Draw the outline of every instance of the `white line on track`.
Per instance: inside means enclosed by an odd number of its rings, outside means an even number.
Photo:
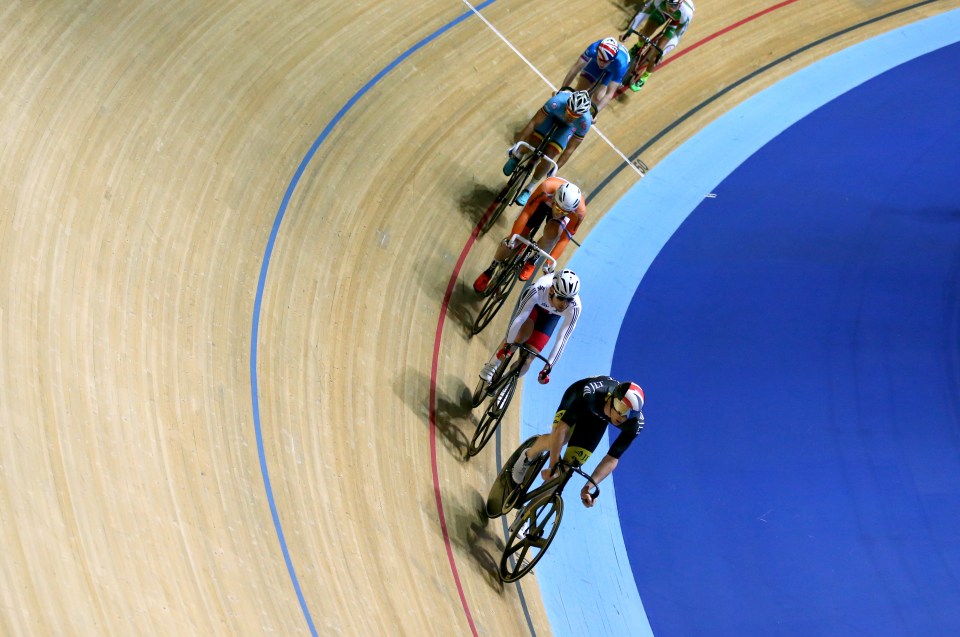
[[[556,92],[556,87],[534,66],[532,62],[528,59],[499,31],[467,0],[462,0],[479,19],[494,33],[522,60],[549,86],[552,91]],[[644,176],[644,172],[631,162],[629,158],[602,133],[597,126],[593,126],[592,128],[624,162],[642,178]]]

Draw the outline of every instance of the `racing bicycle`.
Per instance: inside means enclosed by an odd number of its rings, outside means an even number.
[[[491,518],[501,517],[512,509],[519,509],[517,516],[508,528],[506,544],[499,563],[499,578],[505,582],[514,582],[531,571],[553,541],[562,519],[563,509],[562,491],[574,474],[584,477],[593,487],[590,496],[596,499],[600,492],[596,483],[578,464],[560,460],[554,468],[553,476],[535,489],[529,490],[548,460],[548,453],[543,453],[528,466],[524,479],[519,485],[514,482],[511,474],[514,463],[518,462],[522,453],[534,444],[538,436],[533,436],[523,443],[504,464],[488,495],[485,514]]]
[[[632,29],[628,29],[624,37],[625,38],[634,33],[640,40],[629,49],[630,60],[622,82],[614,94],[614,98],[618,98],[634,83],[638,80],[648,65],[648,59],[653,51],[657,62],[663,57],[663,51],[656,43],[661,36],[663,29],[648,37]]]
[[[514,234],[508,239],[508,245],[514,245],[518,242],[524,246],[511,257],[497,264],[487,288],[481,295],[486,297],[476,318],[470,334],[475,336],[484,329],[501,308],[517,282],[520,271],[527,260],[531,258],[538,258],[538,254],[546,259],[555,270],[557,264],[556,260],[546,252],[539,248],[536,243],[520,235]],[[538,228],[532,228],[530,233],[531,237],[537,232]]]
[[[519,141],[518,145],[524,147],[530,151],[521,158],[510,177],[507,183],[496,196],[484,215],[485,220],[482,220],[481,233],[488,231],[497,221],[505,209],[514,203],[516,198],[527,185],[541,158],[547,161],[551,165],[546,177],[551,177],[556,174],[558,167],[555,161],[545,154],[551,139],[557,128],[556,122],[548,132],[535,147],[524,141]]]
[[[472,397],[472,407],[476,408],[489,398],[489,404],[482,416],[467,450],[467,457],[475,456],[487,443],[494,434],[509,406],[515,393],[520,377],[526,369],[531,359],[535,357],[548,364],[548,360],[535,350],[524,344],[510,344],[508,353],[501,362],[490,383],[480,379]]]

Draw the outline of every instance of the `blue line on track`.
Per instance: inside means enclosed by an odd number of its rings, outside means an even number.
[[[467,11],[416,43],[395,59],[357,91],[335,115],[315,140],[297,168],[286,190],[275,218],[265,250],[258,281],[253,311],[251,335],[250,372],[253,418],[260,465],[265,489],[275,528],[284,560],[303,613],[312,635],[318,634],[297,576],[284,535],[271,484],[263,441],[259,401],[259,390],[257,372],[258,351],[257,346],[262,302],[270,261],[279,231],[293,194],[311,160],[332,131],[354,105],[377,83],[409,57],[455,26],[474,15],[472,11]],[[482,10],[497,0],[488,0],[475,8]]]

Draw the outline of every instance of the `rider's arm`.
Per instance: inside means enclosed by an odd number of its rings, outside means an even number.
[[[570,87],[578,74],[585,68],[589,61],[589,59],[581,56],[570,68],[561,85],[563,87]]]
[[[593,100],[596,107],[597,112],[603,109],[611,99],[616,92],[611,88],[611,84],[607,83],[597,88],[593,96]]]
[[[567,213],[565,217],[566,223],[561,226],[559,237],[550,254],[555,260],[559,261],[560,257],[563,253],[570,239],[577,231],[586,211],[585,203],[582,200],[577,210],[572,213]]]
[[[521,329],[524,323],[529,317],[535,306],[539,290],[538,286],[535,284],[527,287],[522,293],[518,302],[514,317],[507,331],[506,340],[507,343],[515,343]]]
[[[619,462],[618,458],[612,457],[608,453],[600,462],[593,472],[591,476],[593,483],[598,484],[610,474],[615,469]],[[580,496],[582,503],[588,508],[593,506],[594,502],[592,495],[593,485],[589,481],[582,487]]]
[[[562,457],[560,452],[569,435],[570,427],[567,423],[562,420],[555,420],[551,433],[549,451],[549,461],[548,466],[543,470],[543,476],[546,480],[553,472],[556,465]]]
[[[544,122],[548,116],[548,114],[545,108],[541,108],[527,124],[518,136],[516,141],[527,140],[533,132],[535,127]]]
[[[607,454],[600,462],[592,473],[591,477],[594,483],[598,484],[606,478],[618,466],[619,459]],[[585,486],[590,487],[589,483]]]
[[[557,158],[557,165],[558,169],[563,166],[572,154],[574,150],[578,147],[583,140],[583,138],[574,134],[571,138],[562,154]]]
[[[653,0],[651,0],[645,4],[632,20],[628,28],[628,32],[631,30],[636,32],[640,24],[644,23],[653,11]]]

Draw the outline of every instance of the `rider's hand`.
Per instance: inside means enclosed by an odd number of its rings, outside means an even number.
[[[581,490],[581,500],[583,504],[586,508],[590,508],[594,505],[595,501],[590,492],[590,483],[587,483]]]
[[[502,360],[509,355],[512,347],[512,345],[506,342],[498,351],[496,355],[498,360]]]
[[[554,272],[555,268],[552,261],[546,259],[542,267],[543,274],[550,274]]]
[[[548,384],[550,380],[550,376],[549,375],[552,370],[552,368],[548,365],[541,370],[538,375],[538,380],[540,384]]]
[[[547,467],[541,471],[541,477],[544,481],[548,481],[553,477],[554,469]]]

